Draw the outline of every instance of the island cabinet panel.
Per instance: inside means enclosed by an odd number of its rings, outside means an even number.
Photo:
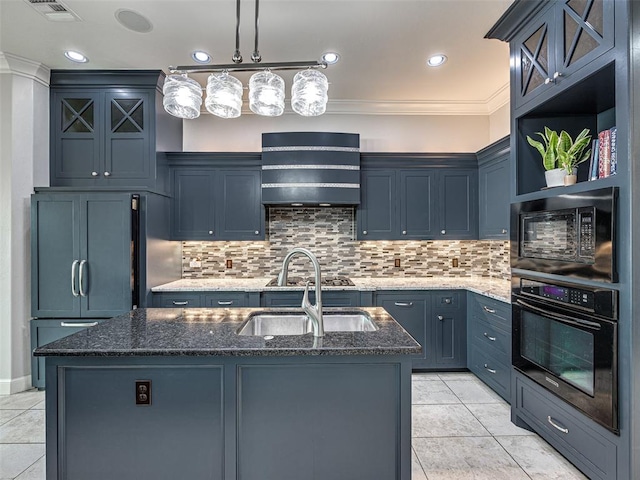
[[[582,1],[568,0],[553,2],[550,7],[539,14],[512,42],[512,50],[515,55],[514,69],[515,89],[515,107],[517,108],[543,94],[545,98],[560,92],[566,84],[572,83],[572,75],[579,72],[579,77],[584,78],[597,69],[591,64],[614,46],[614,9],[616,2],[605,0]]]
[[[268,292],[261,293],[261,306],[266,307],[295,307],[300,308],[303,296],[303,291],[297,290],[298,291]],[[358,291],[342,291],[322,290],[322,303],[323,307],[355,307],[360,306],[360,296]],[[315,293],[310,286],[309,298],[312,304],[315,304]]]
[[[131,262],[131,196],[127,194],[96,193],[88,194],[73,194],[41,193],[32,195],[32,316],[60,318],[79,317],[109,317],[130,310],[132,305],[132,295],[130,282]]]
[[[238,375],[238,389],[237,478],[245,480],[277,479],[282,480],[318,479],[349,480],[358,478],[383,480],[404,478],[409,479],[408,472],[400,474],[400,459],[399,433],[401,399],[398,390],[389,386],[400,383],[400,370],[398,365],[369,365],[355,363],[351,365],[337,365],[241,366]]]
[[[80,331],[97,325],[104,320],[94,319],[85,321],[75,318],[70,319],[34,319],[30,320],[30,328],[31,352],[36,348]],[[44,389],[45,385],[45,361],[44,357],[39,357],[31,356],[31,369],[32,385],[39,389]]]
[[[509,304],[477,294],[469,292],[468,297],[467,322],[468,336],[468,368],[497,393],[507,401],[511,402],[511,308]]]
[[[78,367],[65,369],[60,378],[61,397],[59,424],[62,439],[59,444],[58,475],[48,470],[47,477],[71,480],[111,480],[115,478],[122,480],[161,478],[200,480],[223,479],[225,447],[223,405],[223,366],[165,366],[158,368],[141,366],[99,367]],[[150,405],[136,405],[136,381],[150,381]],[[86,430],[101,433],[87,439]]]

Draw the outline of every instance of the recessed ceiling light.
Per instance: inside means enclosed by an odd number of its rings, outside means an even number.
[[[436,67],[441,65],[445,63],[447,59],[447,57],[443,54],[438,54],[431,56],[427,61],[427,65],[432,67]]]
[[[75,51],[69,50],[68,50],[64,52],[64,55],[70,60],[77,63],[84,63],[88,62],[88,58],[86,57],[81,53]]]
[[[322,55],[322,60],[328,64],[333,64],[337,63],[340,57],[337,53],[333,52],[327,52]]]
[[[211,59],[210,55],[206,52],[202,51],[194,51],[192,55],[192,57],[196,62],[204,64],[209,63]]]

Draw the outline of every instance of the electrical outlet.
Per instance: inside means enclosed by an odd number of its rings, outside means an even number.
[[[190,260],[189,265],[192,268],[200,268],[202,264],[201,265],[201,260],[198,258],[194,258]]]
[[[394,266],[396,267],[400,267],[401,265],[401,260],[398,258],[397,257],[394,261]]]
[[[453,258],[452,261],[452,267],[454,268],[458,268],[459,263],[458,258]]]
[[[229,260],[226,260],[226,267],[227,269],[231,269],[233,264],[232,260],[231,259],[227,259]]]
[[[151,380],[137,380],[135,384],[136,405],[151,405]]]

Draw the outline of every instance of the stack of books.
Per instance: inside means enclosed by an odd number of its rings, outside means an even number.
[[[592,144],[589,171],[589,181],[617,174],[617,128],[613,127],[598,133],[598,138],[593,140]]]

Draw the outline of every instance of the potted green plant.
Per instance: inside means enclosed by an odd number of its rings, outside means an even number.
[[[542,157],[547,187],[559,186],[574,183],[576,179],[577,165],[590,157],[590,149],[585,151],[586,147],[590,144],[591,138],[589,134],[589,129],[583,129],[574,141],[568,133],[564,130],[559,134],[545,126],[544,133],[536,132],[543,140],[543,143],[536,140],[527,135],[527,140],[529,144],[538,150]]]

